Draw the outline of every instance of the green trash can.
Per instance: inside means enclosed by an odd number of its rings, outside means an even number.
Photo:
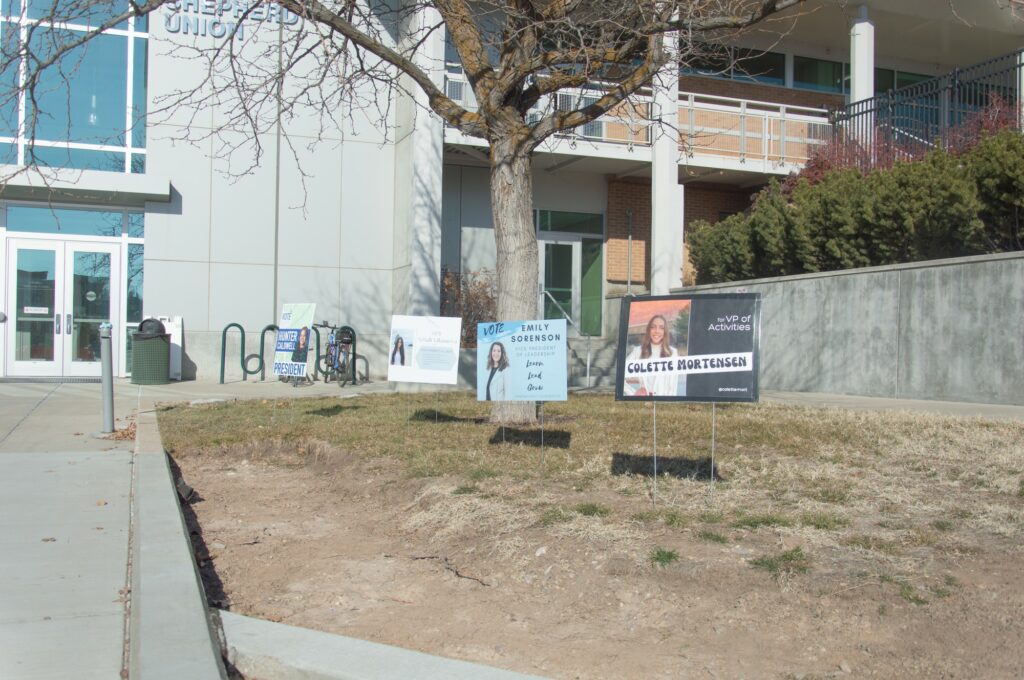
[[[164,324],[157,319],[150,318],[142,321],[139,326],[137,332],[132,334],[132,371],[131,380],[132,384],[149,385],[160,385],[169,383],[170,334],[166,334]]]

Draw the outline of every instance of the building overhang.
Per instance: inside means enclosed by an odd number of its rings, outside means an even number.
[[[30,168],[12,165],[0,165],[0,199],[57,202],[68,202],[126,207],[144,207],[147,202],[169,202],[173,196],[169,178],[150,175],[107,172],[101,171],[42,168]]]
[[[936,75],[952,68],[981,62],[1019,49],[1024,42],[1024,3],[1013,0],[858,0],[807,0],[746,32],[740,41],[762,49],[799,52],[809,45],[820,53],[805,55],[842,60],[849,60],[849,31],[862,6],[866,8],[868,19],[875,25],[876,65],[889,69],[894,65],[902,69]]]

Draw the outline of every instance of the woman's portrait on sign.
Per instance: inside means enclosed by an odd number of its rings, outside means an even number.
[[[509,363],[505,345],[501,342],[492,342],[487,355],[488,359],[484,368],[486,381],[485,394],[486,401],[505,401],[508,389]]]
[[[630,348],[625,358],[626,365],[652,360],[675,358],[687,354],[690,305],[690,300],[651,300],[631,303],[629,311],[628,344]],[[641,375],[625,376],[623,384],[623,396],[636,398],[686,396],[686,374],[652,372]]]

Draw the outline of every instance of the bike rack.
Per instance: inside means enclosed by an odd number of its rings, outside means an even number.
[[[220,374],[220,384],[224,384],[225,378],[226,339],[228,331],[233,327],[237,328],[240,332],[241,349],[240,358],[240,364],[243,376],[243,381],[247,380],[247,375],[245,364],[245,330],[239,323],[229,323],[224,328],[222,332],[221,345]]]
[[[246,381],[249,375],[261,374],[261,381],[265,381],[265,361],[264,356],[265,336],[268,331],[277,331],[278,327],[271,323],[262,329],[260,336],[260,348],[259,353],[247,357],[245,353],[245,329],[238,323],[233,322],[226,325],[222,331],[221,346],[220,377],[220,384],[224,384],[225,376],[226,352],[226,339],[228,331],[233,327],[238,329],[240,333],[240,366],[242,373],[242,380]],[[254,355],[259,361],[257,368],[248,370],[248,362]]]
[[[314,370],[313,381],[317,380],[319,373],[319,361],[321,346],[321,335],[318,327],[312,324],[311,329],[316,338],[315,343],[315,357],[313,362],[314,366]]]

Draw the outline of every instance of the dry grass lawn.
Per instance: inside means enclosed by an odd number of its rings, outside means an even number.
[[[385,395],[348,399],[271,400],[167,407],[159,415],[164,443],[204,502],[193,503],[208,593],[218,604],[244,613],[556,677],[811,677],[853,673],[881,677],[1024,677],[1024,577],[1020,565],[1024,518],[1024,423],[910,414],[753,405],[718,405],[714,489],[710,488],[711,410],[707,405],[661,404],[657,407],[658,477],[652,476],[652,408],[602,395],[573,395],[568,402],[545,404],[544,449],[538,429],[502,429],[486,423],[487,407],[464,393]]]

